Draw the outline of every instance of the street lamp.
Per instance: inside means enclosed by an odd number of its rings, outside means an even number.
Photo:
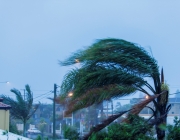
[[[73,92],[69,92],[68,95],[68,97],[72,97],[73,96]]]
[[[147,99],[149,99],[149,96],[147,95],[144,97]]]
[[[73,92],[72,91],[68,93],[68,96],[69,98],[73,96]],[[71,121],[72,121],[71,123],[73,127],[73,118],[73,116],[74,118],[73,113],[72,111]]]
[[[77,63],[80,63],[79,59],[75,59],[76,64]]]
[[[8,81],[4,81],[6,82],[0,82],[0,83],[4,83],[9,84],[11,82]]]

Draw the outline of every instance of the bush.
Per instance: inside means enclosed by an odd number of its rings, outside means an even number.
[[[39,134],[35,140],[42,140],[41,136]]]
[[[174,123],[176,124],[172,125],[168,125],[167,128],[167,140],[180,140],[180,118],[179,120],[176,116],[174,119]]]
[[[100,132],[92,134],[92,136],[88,139],[93,140],[108,140],[107,137],[108,139],[108,134],[104,131],[100,131]]]
[[[71,140],[79,140],[79,134],[76,130],[75,128],[71,127],[65,127],[64,134],[64,138]]]
[[[155,140],[155,138],[153,138],[152,130],[149,126],[144,119],[138,116],[130,116],[128,119],[129,123],[124,123],[120,124],[116,123],[112,123],[111,125],[107,127],[107,131],[104,130],[95,134],[94,134],[88,139],[91,140]]]
[[[9,132],[11,132],[15,134],[20,135],[21,134],[18,130],[15,124],[11,122],[10,121],[9,128]]]

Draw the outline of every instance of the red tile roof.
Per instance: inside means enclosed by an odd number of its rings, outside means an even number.
[[[1,97],[0,100],[0,110],[6,110],[11,108],[11,106],[6,104],[2,103],[3,99]]]

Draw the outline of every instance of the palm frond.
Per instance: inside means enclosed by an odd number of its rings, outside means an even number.
[[[28,111],[29,113],[31,109],[33,104],[33,94],[31,90],[29,85],[25,85],[25,97],[26,95],[25,99],[26,101],[25,100],[26,104],[26,109],[28,115]],[[27,100],[29,102],[26,102]]]
[[[133,110],[132,110],[127,114],[130,115],[138,115],[141,111],[143,108],[144,108],[151,102],[156,98],[157,98],[162,95],[167,93],[165,92],[167,91],[164,91],[159,94],[153,95],[148,97],[148,99],[145,99],[139,103],[134,105],[133,107],[132,105]],[[129,120],[126,119],[122,121],[126,122]]]
[[[75,64],[77,59],[82,65],[82,67],[78,69],[74,69],[65,76],[61,86],[61,96],[67,97],[68,93],[73,90],[74,93],[72,98],[74,99],[78,98],[82,96],[90,90],[101,88],[105,86],[116,84],[135,87],[137,91],[141,86],[146,86],[152,91],[156,94],[156,91],[160,91],[159,87],[160,83],[158,67],[156,60],[149,55],[143,48],[136,44],[124,40],[118,39],[102,39],[104,40],[99,40],[88,48],[87,49],[78,51],[71,56],[63,62],[60,62],[60,65],[64,65],[63,66]],[[152,77],[154,80],[155,90],[143,79],[146,77]]]
[[[22,104],[23,107],[24,103],[23,97],[20,91],[14,88],[14,89],[9,90],[14,93],[16,96],[16,100],[21,104]]]
[[[100,68],[100,67],[94,70],[83,68],[79,70],[74,70],[74,69],[67,74],[64,78],[63,82],[61,86],[61,96],[67,97],[68,92],[72,91],[73,89],[73,97],[74,99],[82,95],[91,89],[103,88],[104,87],[109,86],[107,85],[117,84],[121,85],[122,83],[126,88],[127,86],[139,87],[145,84],[146,82],[140,77],[135,76],[137,75],[129,74],[127,73],[122,70],[114,69],[108,69]]]
[[[152,101],[159,96],[160,96],[160,94],[156,94],[158,95],[149,96],[149,98],[144,100],[139,103],[134,105],[133,107],[132,105],[133,110],[132,110],[127,114],[130,115],[138,115],[145,106],[147,106],[147,104],[148,104]],[[125,119],[124,121],[123,119],[123,122],[127,122],[128,120],[129,119]]]
[[[83,140],[88,140],[88,139],[91,135],[92,134],[97,132],[101,130],[107,126],[115,120],[121,116],[131,110],[126,110],[128,111],[124,111],[117,113],[119,114],[113,115],[109,117],[100,124],[99,124],[96,126],[92,128],[91,128],[90,132],[83,137]]]
[[[81,50],[74,54],[63,62],[59,63],[62,65],[71,65],[76,63],[74,59],[78,59],[82,64],[87,65],[94,65],[92,66],[99,65],[109,64],[111,63],[120,67],[126,68],[128,70],[135,73],[138,72],[139,74],[158,75],[159,75],[159,73],[157,63],[143,48],[136,44],[124,40],[118,39],[102,39],[104,40],[99,40],[87,49],[85,50]]]
[[[91,90],[85,91],[87,92],[77,98],[73,98],[73,97],[68,101],[67,110],[66,113],[68,114],[72,112],[76,111],[80,109],[85,108],[92,105],[96,103],[100,103],[104,100],[108,100],[112,98],[116,98],[124,96],[130,94],[134,93],[136,90],[136,88],[127,86],[114,84],[115,85],[110,85],[99,88],[89,89]],[[67,103],[67,102],[63,102],[66,103]]]

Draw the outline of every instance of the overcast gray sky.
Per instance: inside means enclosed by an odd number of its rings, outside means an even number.
[[[173,93],[178,89],[180,89],[180,64],[179,66],[180,52],[180,1],[148,0],[136,0],[132,1],[128,0],[100,0],[96,1],[74,0],[13,0],[1,0],[0,5],[0,82],[7,81],[11,81],[9,85],[0,83],[0,94],[13,95],[10,91],[11,88],[23,89],[25,84],[29,84],[33,90],[35,101],[48,102],[47,97],[53,97],[53,93],[47,93],[51,90],[53,90],[53,84],[57,83],[59,86],[68,68],[58,66],[58,60],[63,60],[73,52],[84,47],[92,44],[97,39],[107,38],[110,37],[122,39],[136,43],[137,43],[143,47],[148,51],[152,50],[152,54],[158,62],[160,68],[164,67],[165,79],[170,87],[170,92]]]

